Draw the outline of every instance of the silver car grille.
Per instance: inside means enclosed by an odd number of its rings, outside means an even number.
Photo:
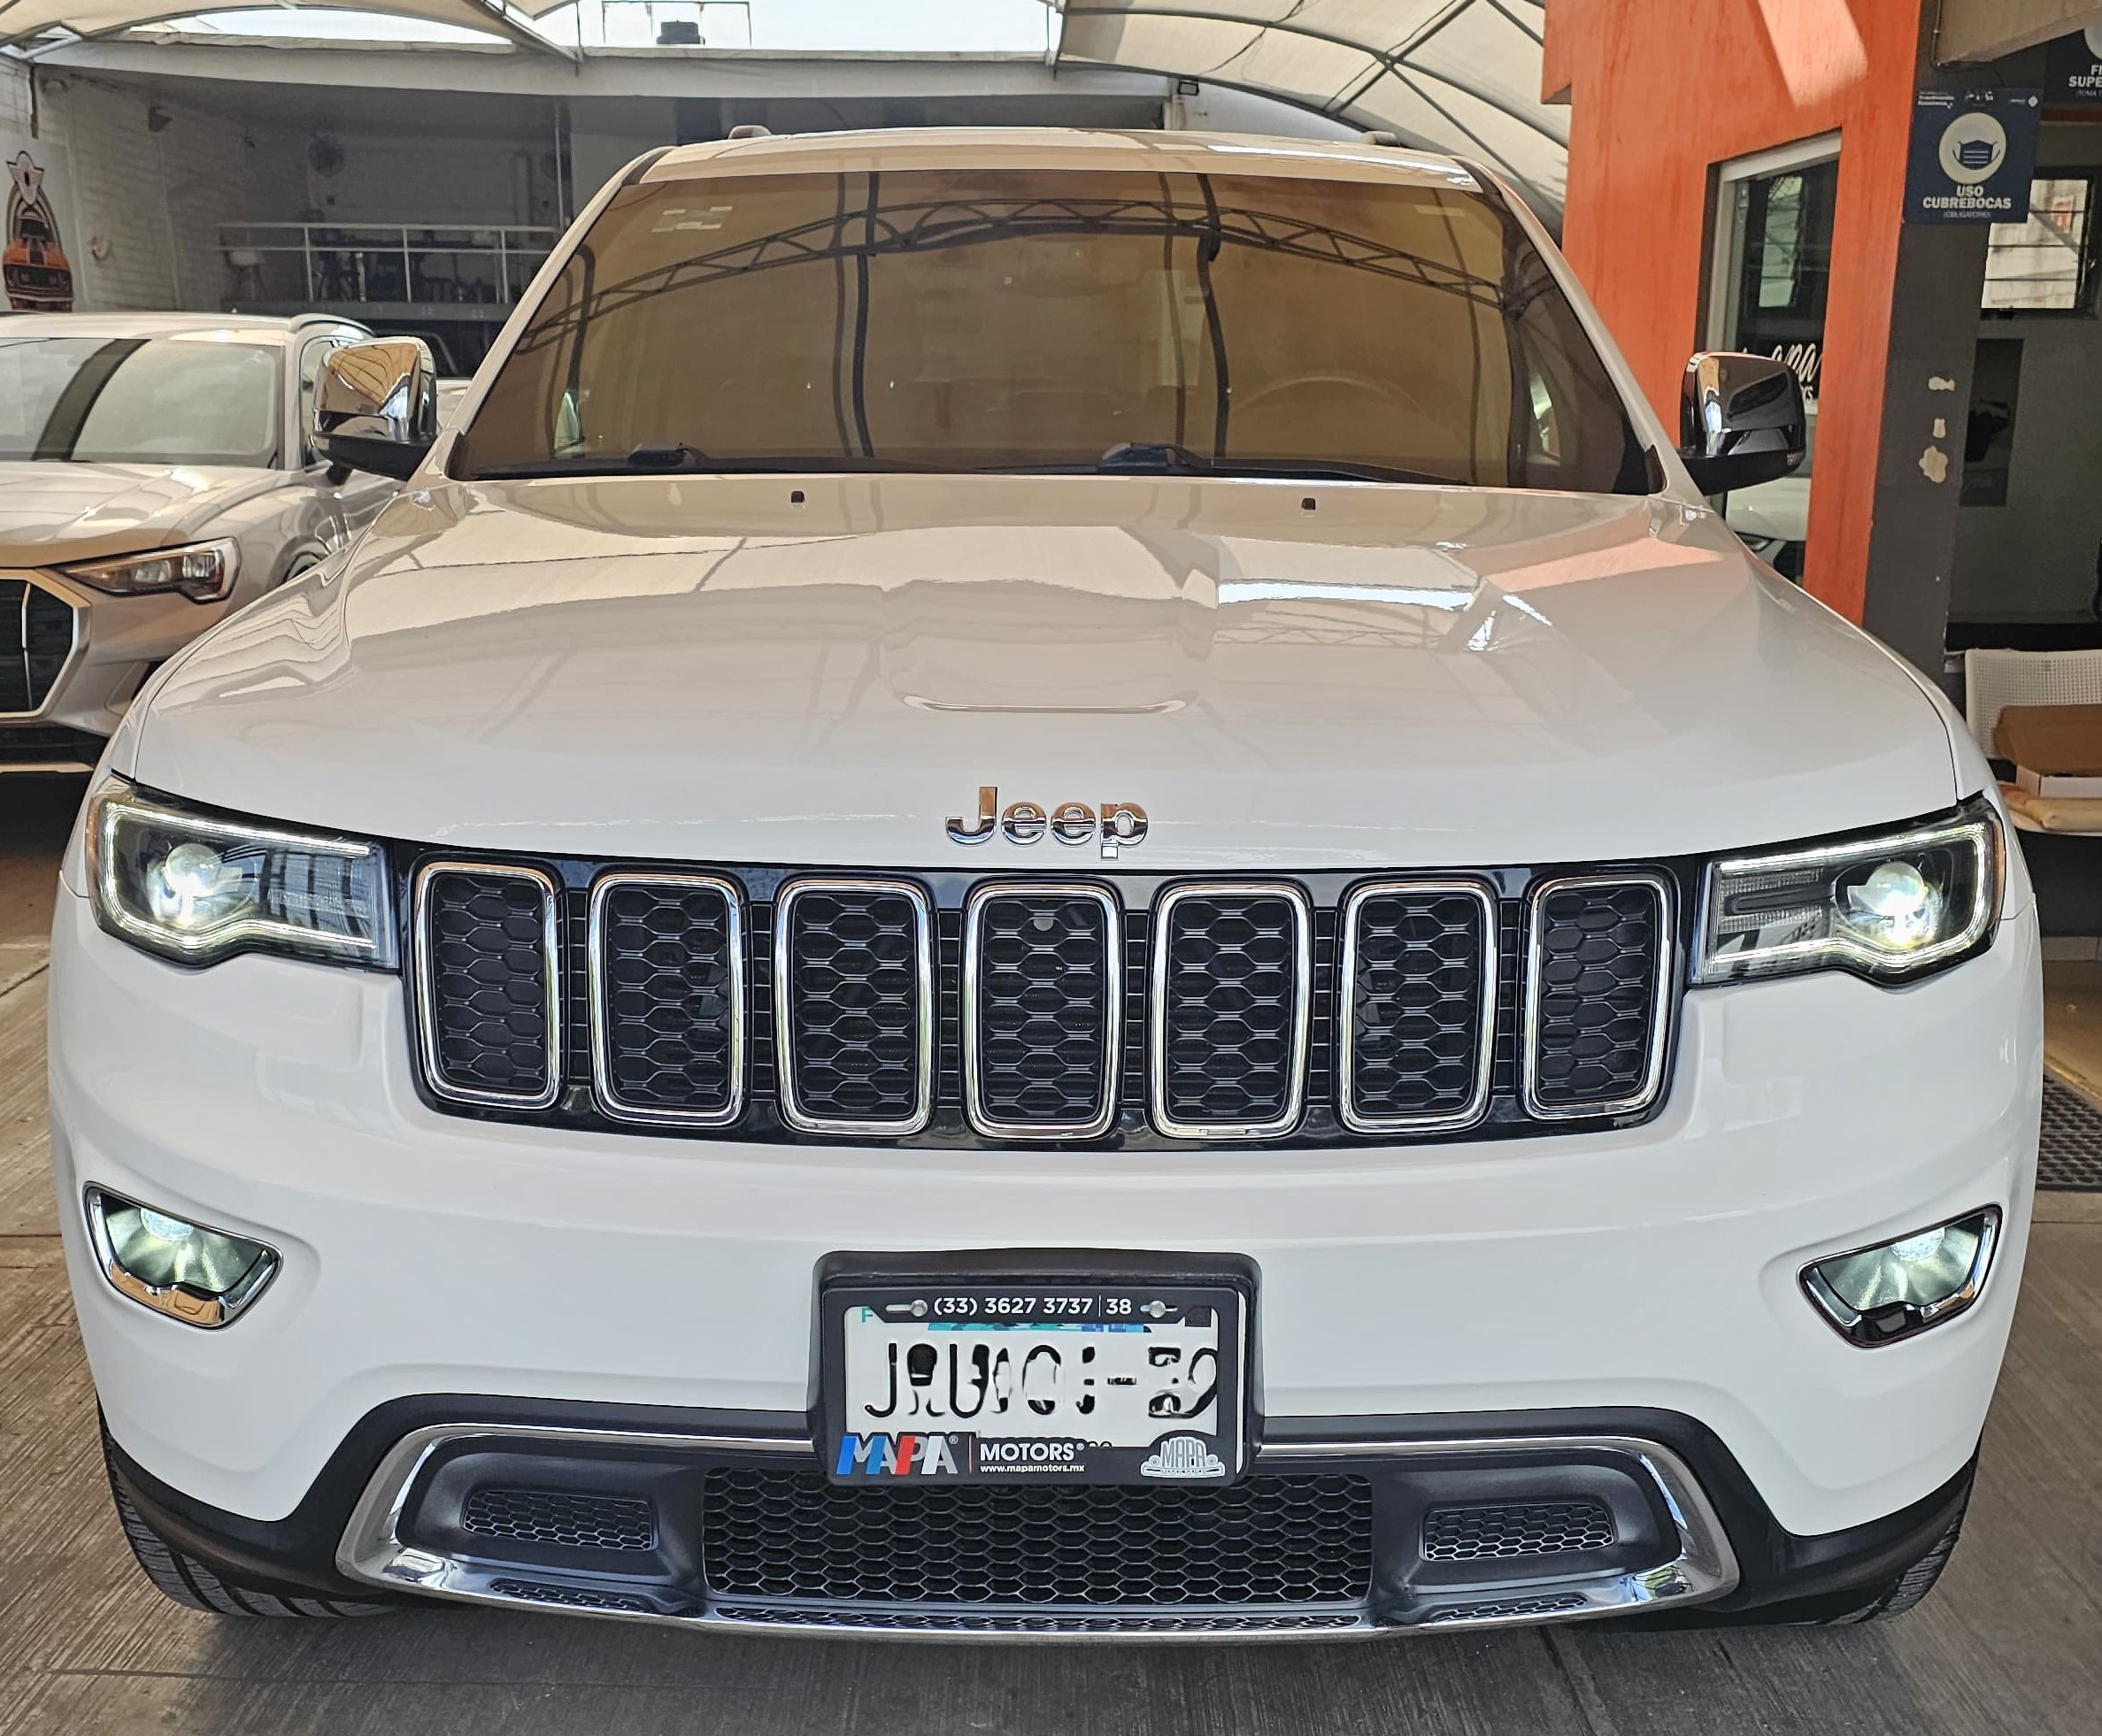
[[[437,1108],[634,1131],[781,1141],[827,1138],[952,1146],[1091,1142],[1121,1146],[1277,1141],[1339,1144],[1513,1136],[1633,1122],[1655,1112],[1667,1089],[1680,971],[1675,929],[1679,881],[1664,870],[1195,880],[1131,874],[1077,880],[446,861],[423,863],[411,878],[412,979],[421,1079]]]
[[[0,574],[0,717],[32,717],[42,710],[73,654],[78,638],[78,613],[64,597],[26,576]]]

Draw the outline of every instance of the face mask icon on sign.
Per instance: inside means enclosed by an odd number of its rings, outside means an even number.
[[[1975,186],[1988,180],[2003,165],[2008,150],[2008,137],[2001,122],[1990,114],[1974,111],[1959,115],[1949,123],[1942,136],[1937,152],[1942,170],[1958,185]]]

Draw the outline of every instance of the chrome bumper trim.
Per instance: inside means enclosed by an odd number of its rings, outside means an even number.
[[[616,1578],[543,1571],[543,1579],[658,1606],[647,1609],[570,1609],[568,1612],[697,1628],[929,1640],[1174,1640],[1368,1637],[1434,1629],[1503,1627],[1608,1616],[1662,1605],[1682,1606],[1725,1595],[1738,1584],[1739,1570],[1721,1521],[1685,1461],[1659,1442],[1631,1435],[1484,1436],[1436,1440],[1296,1440],[1265,1446],[1256,1456],[1259,1468],[1348,1459],[1513,1456],[1556,1452],[1605,1454],[1632,1462],[1654,1486],[1676,1528],[1679,1548],[1673,1561],[1637,1571],[1520,1580],[1440,1593],[1399,1619],[1382,1622],[1359,1608],[1230,1611],[1103,1609],[1100,1617],[1069,1617],[1070,1625],[1028,1626],[1032,1610],[999,1609],[949,1617],[900,1605],[866,1611],[799,1610],[732,1599],[707,1605]],[[409,1494],[435,1452],[462,1440],[808,1456],[815,1463],[813,1442],[804,1437],[639,1433],[574,1427],[460,1424],[428,1425],[405,1436],[383,1457],[352,1513],[336,1552],[336,1564],[348,1578],[384,1588],[509,1608],[549,1609],[550,1601],[498,1588],[526,1577],[518,1565],[476,1565],[415,1548],[401,1537]]]

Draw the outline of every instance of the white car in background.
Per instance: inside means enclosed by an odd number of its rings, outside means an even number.
[[[325,357],[372,334],[340,319],[124,313],[18,315],[0,318],[0,772],[90,770],[127,704],[157,665],[234,610],[341,548],[362,531],[395,488],[393,481],[333,468],[311,442],[311,399]]]
[[[1862,1620],[1917,1602],[1955,1546],[2015,1302],[2030,1214],[2043,1075],[2038,918],[1988,766],[1929,681],[1755,560],[1703,498],[1784,475],[1804,447],[1798,383],[1771,358],[1696,357],[1674,441],[1523,204],[1478,169],[1376,144],[951,128],[687,146],[636,162],[582,213],[435,442],[430,357],[412,341],[346,349],[324,370],[317,422],[331,456],[409,478],[363,541],[178,655],[127,714],[65,857],[50,965],[52,1148],[69,1269],[120,1517],[145,1572],[173,1599],[227,1614],[327,1615],[432,1597],[741,1632],[1304,1639],[1600,1617],[1716,1622]]]

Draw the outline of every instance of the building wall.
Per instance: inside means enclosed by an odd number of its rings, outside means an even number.
[[[1980,317],[1976,335],[1981,341],[2020,343],[2021,362],[2006,503],[1963,505],[1960,510],[1951,611],[1953,618],[1975,622],[2076,618],[2089,611],[2102,580],[2102,492],[2094,483],[2102,473],[2102,418],[2096,415],[2096,399],[2102,391],[2102,320],[2091,313]],[[2038,172],[2102,167],[2102,118],[2044,127]]]
[[[563,205],[558,187],[557,110],[551,103],[545,107],[545,131],[520,129],[508,136],[462,136],[350,116],[341,125],[320,127],[341,149],[342,166],[328,175],[317,174],[306,165],[310,134],[301,133],[293,143],[301,190],[289,207],[266,214],[289,220],[309,212],[318,220],[348,223],[381,222],[439,227],[517,224],[558,225]]]
[[[290,175],[281,142],[258,136],[237,120],[141,86],[42,73],[35,110],[39,138],[66,150],[73,195],[68,253],[75,273],[76,305],[81,310],[217,310],[227,287],[217,227],[250,214],[258,204],[283,197]],[[27,127],[27,79],[12,69],[0,92],[0,116],[13,104]],[[156,112],[166,119],[158,131],[149,122]]]
[[[1659,412],[1675,427],[1680,374],[1698,342],[1712,166],[1726,160],[1837,130],[1843,142],[1806,564],[1806,588],[1856,620],[1862,617],[1909,123],[1923,11],[1919,0],[1700,0],[1697,28],[1684,0],[1547,0],[1544,90],[1568,93],[1573,118],[1564,246]]]

